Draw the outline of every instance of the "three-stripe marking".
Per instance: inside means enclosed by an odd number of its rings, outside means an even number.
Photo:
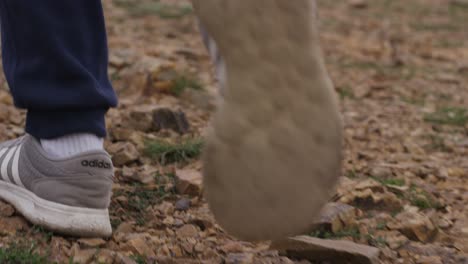
[[[0,150],[0,158],[5,157],[2,162],[0,168],[0,175],[3,180],[7,182],[22,186],[24,187],[19,175],[19,158],[21,149],[21,145],[19,146],[15,146],[11,148],[10,149],[6,148]],[[11,181],[10,176],[8,172],[8,166],[13,157],[12,166],[12,174],[13,180],[14,182]]]

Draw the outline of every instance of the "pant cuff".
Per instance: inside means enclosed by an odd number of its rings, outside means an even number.
[[[99,137],[106,137],[105,115],[108,109],[100,109],[98,110],[90,110],[82,111],[84,110],[68,111],[59,110],[53,111],[44,111],[28,110],[26,121],[26,132],[39,139],[50,139],[76,133],[92,133]]]

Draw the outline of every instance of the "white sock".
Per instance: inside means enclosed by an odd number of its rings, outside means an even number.
[[[40,141],[43,148],[49,154],[59,158],[65,158],[88,151],[97,150],[103,150],[103,138],[100,138],[93,134],[85,133],[79,133],[75,134],[72,134],[53,139],[41,139]]]

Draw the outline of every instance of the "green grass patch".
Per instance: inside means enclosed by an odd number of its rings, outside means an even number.
[[[139,255],[132,255],[131,258],[138,264],[146,264],[147,262],[147,258],[143,256]]]
[[[151,205],[157,204],[169,196],[174,193],[171,191],[166,191],[165,186],[159,186],[155,189],[149,189],[142,185],[138,184],[134,184],[133,191],[127,193],[128,199],[128,205],[131,210],[139,212],[143,212]]]
[[[384,237],[379,236],[375,237],[374,235],[368,234],[366,237],[367,243],[371,246],[383,248],[384,247],[387,245],[387,242]]]
[[[148,219],[146,212],[148,207],[158,204],[168,197],[174,194],[174,190],[172,189],[168,191],[165,186],[159,186],[154,189],[149,189],[142,185],[138,184],[134,184],[133,190],[127,193],[128,201],[128,207],[126,208],[133,216],[135,220],[137,225],[144,226]]]
[[[411,204],[423,210],[428,209],[442,209],[443,207],[439,202],[434,200],[426,191],[417,189],[415,185],[411,186],[410,191],[408,198]]]
[[[429,200],[428,200],[424,197],[415,197],[411,199],[411,204],[421,209],[429,209],[434,207]]]
[[[446,125],[461,126],[465,126],[468,121],[468,113],[467,109],[455,107],[444,107],[433,113],[428,114],[424,116],[424,121],[435,124]]]
[[[448,31],[450,32],[459,31],[463,28],[462,27],[456,23],[449,23],[451,22],[443,23],[436,23],[430,22],[432,23],[422,22],[418,22],[416,23],[412,23],[411,26],[414,30],[419,31],[428,31],[433,32]]]
[[[204,142],[200,139],[188,139],[177,143],[171,143],[166,141],[160,140],[150,141],[147,145],[145,150],[145,154],[152,158],[157,159],[160,163],[164,165],[173,163],[186,162],[191,159],[197,158],[201,155]]]
[[[147,208],[158,204],[175,194],[174,184],[174,180],[173,176],[167,175],[170,180],[165,180],[164,183],[157,183],[157,185],[146,185],[138,183],[133,183],[128,188],[115,191],[113,195],[114,197],[125,196],[128,200],[124,202],[120,202],[114,199],[112,200],[110,208],[110,216],[111,224],[114,229],[118,227],[122,222],[122,216],[116,212],[120,209],[124,209],[126,215],[131,216],[138,226],[144,226],[146,222],[152,218],[152,216],[147,214]],[[154,178],[158,177],[159,173]]]
[[[400,97],[402,98],[400,99],[406,103],[417,106],[424,106],[425,104],[425,99],[421,98],[404,97]]]
[[[26,243],[16,244],[18,243],[12,243],[6,248],[0,248],[0,263],[5,264],[38,264],[49,263],[46,256],[36,253],[36,247],[35,243],[28,243],[31,245],[26,245]]]
[[[336,89],[339,95],[342,100],[346,98],[353,99],[355,99],[355,97],[354,93],[350,87],[346,86],[342,87],[337,87],[337,89]]]
[[[321,230],[317,230],[308,235],[310,236],[325,239],[339,239],[345,237],[351,237],[354,239],[359,239],[361,236],[359,229],[357,227],[353,227],[353,228],[344,229],[339,231],[335,233],[328,231]]]
[[[33,233],[35,234],[39,234],[43,235],[46,241],[49,242],[52,238],[53,234],[54,233],[50,231],[45,229],[44,227],[36,225],[33,225],[32,230]]]
[[[385,64],[381,62],[377,61],[376,62],[370,61],[344,61],[338,62],[340,67],[343,69],[355,69],[365,71],[373,71],[379,75],[383,76],[387,78],[409,80],[415,76],[418,69],[409,65],[399,66]]]
[[[387,223],[386,221],[381,221],[383,222],[378,222],[376,226],[376,229],[379,230],[384,230],[386,229]]]
[[[359,175],[358,174],[356,171],[356,170],[353,169],[351,170],[346,171],[345,175],[347,178],[354,179],[358,178]]]
[[[405,180],[403,179],[391,178],[387,179],[383,179],[373,176],[369,177],[371,178],[385,186],[391,185],[396,186],[404,186],[405,184]]]
[[[203,87],[198,79],[191,75],[187,74],[180,74],[174,79],[172,88],[171,88],[170,92],[176,96],[180,96],[185,90],[190,89],[199,90],[203,90]]]

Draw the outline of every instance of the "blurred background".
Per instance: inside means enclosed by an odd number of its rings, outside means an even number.
[[[0,201],[0,263],[9,263],[227,263],[410,263],[423,264],[468,263],[468,64],[468,0],[318,0],[323,52],[339,98],[345,125],[345,158],[342,178],[335,196],[302,242],[287,240],[271,247],[269,242],[255,244],[238,241],[226,234],[215,222],[201,196],[200,154],[203,146],[203,135],[218,100],[217,85],[209,58],[200,38],[193,10],[188,0],[104,0],[110,48],[109,74],[120,97],[120,106],[110,111],[108,117],[109,136],[106,145],[117,168],[113,199],[110,210],[114,234],[109,240],[60,237],[38,227],[29,225],[11,206]],[[13,107],[3,75],[0,79],[0,140],[11,139],[23,133],[24,113]],[[327,240],[335,240],[336,249],[328,244]]]

